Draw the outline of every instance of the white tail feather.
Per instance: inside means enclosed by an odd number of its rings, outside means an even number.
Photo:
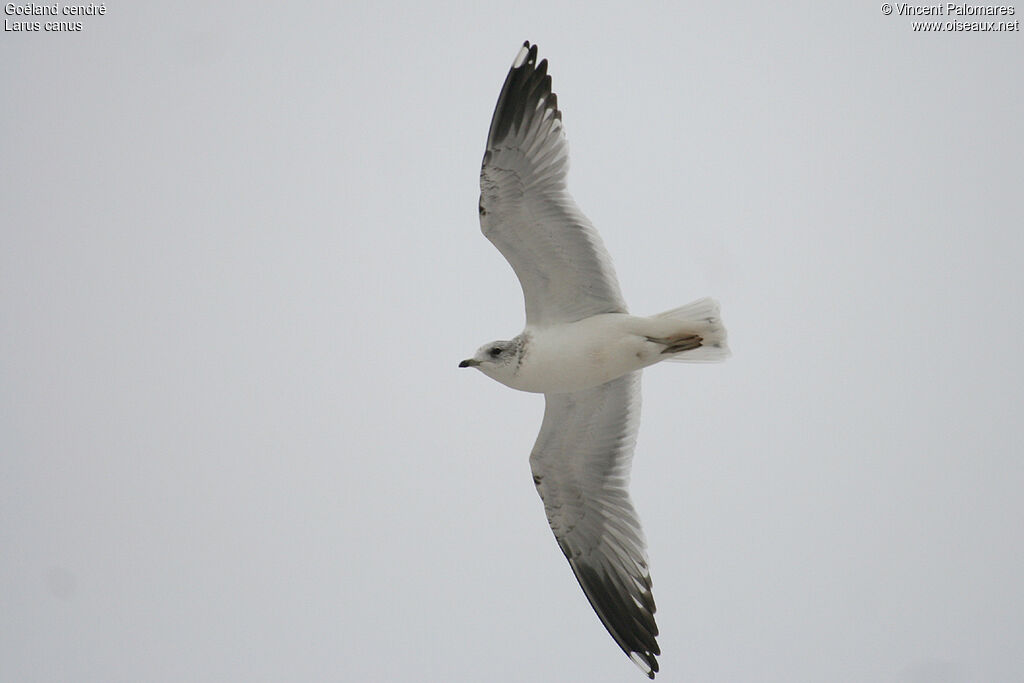
[[[721,362],[732,355],[727,343],[727,332],[720,319],[718,302],[711,298],[703,298],[686,305],[664,312],[652,317],[681,323],[681,327],[690,333],[699,335],[702,339],[700,347],[668,356],[665,360],[679,362]]]

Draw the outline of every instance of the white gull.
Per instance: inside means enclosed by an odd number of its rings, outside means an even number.
[[[526,42],[517,55],[501,90],[490,126],[481,173],[480,219],[483,233],[506,257],[520,280],[525,299],[526,327],[512,340],[487,343],[459,367],[473,367],[511,388],[545,394],[546,406],[542,425],[529,462],[553,534],[592,606],[617,644],[651,679],[659,669],[655,609],[643,533],[628,492],[631,461],[639,425],[641,369],[664,360],[705,362],[723,360],[729,353],[716,302],[708,298],[647,318],[628,314],[611,261],[596,230],[578,208],[567,189],[568,149],[546,60],[537,63],[537,47]]]

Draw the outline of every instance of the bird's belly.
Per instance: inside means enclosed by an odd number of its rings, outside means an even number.
[[[578,322],[531,332],[526,354],[510,386],[525,391],[541,393],[567,393],[594,387],[650,364],[657,349],[643,337],[630,331],[629,316],[624,314],[606,314]]]

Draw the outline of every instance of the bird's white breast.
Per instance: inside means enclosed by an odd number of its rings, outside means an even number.
[[[646,319],[624,314],[614,313],[593,316],[580,321],[541,328],[527,328],[524,333],[527,339],[522,360],[508,384],[511,388],[538,393],[563,393],[577,391],[599,385],[660,360],[658,354],[660,347],[648,341],[642,332]]]

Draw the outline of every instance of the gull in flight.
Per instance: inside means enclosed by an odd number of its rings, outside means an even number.
[[[533,479],[555,537],[592,607],[620,648],[652,679],[659,669],[657,629],[644,536],[628,492],[631,461],[639,425],[641,369],[662,361],[721,361],[729,355],[716,301],[707,298],[648,318],[629,314],[603,241],[567,191],[568,149],[546,59],[537,63],[537,47],[526,42],[518,53],[502,87],[491,122],[482,166],[479,211],[482,231],[511,264],[522,286],[526,311],[526,329],[511,340],[486,343],[458,367],[471,367],[514,389],[545,394],[546,407],[540,431],[530,457]]]

